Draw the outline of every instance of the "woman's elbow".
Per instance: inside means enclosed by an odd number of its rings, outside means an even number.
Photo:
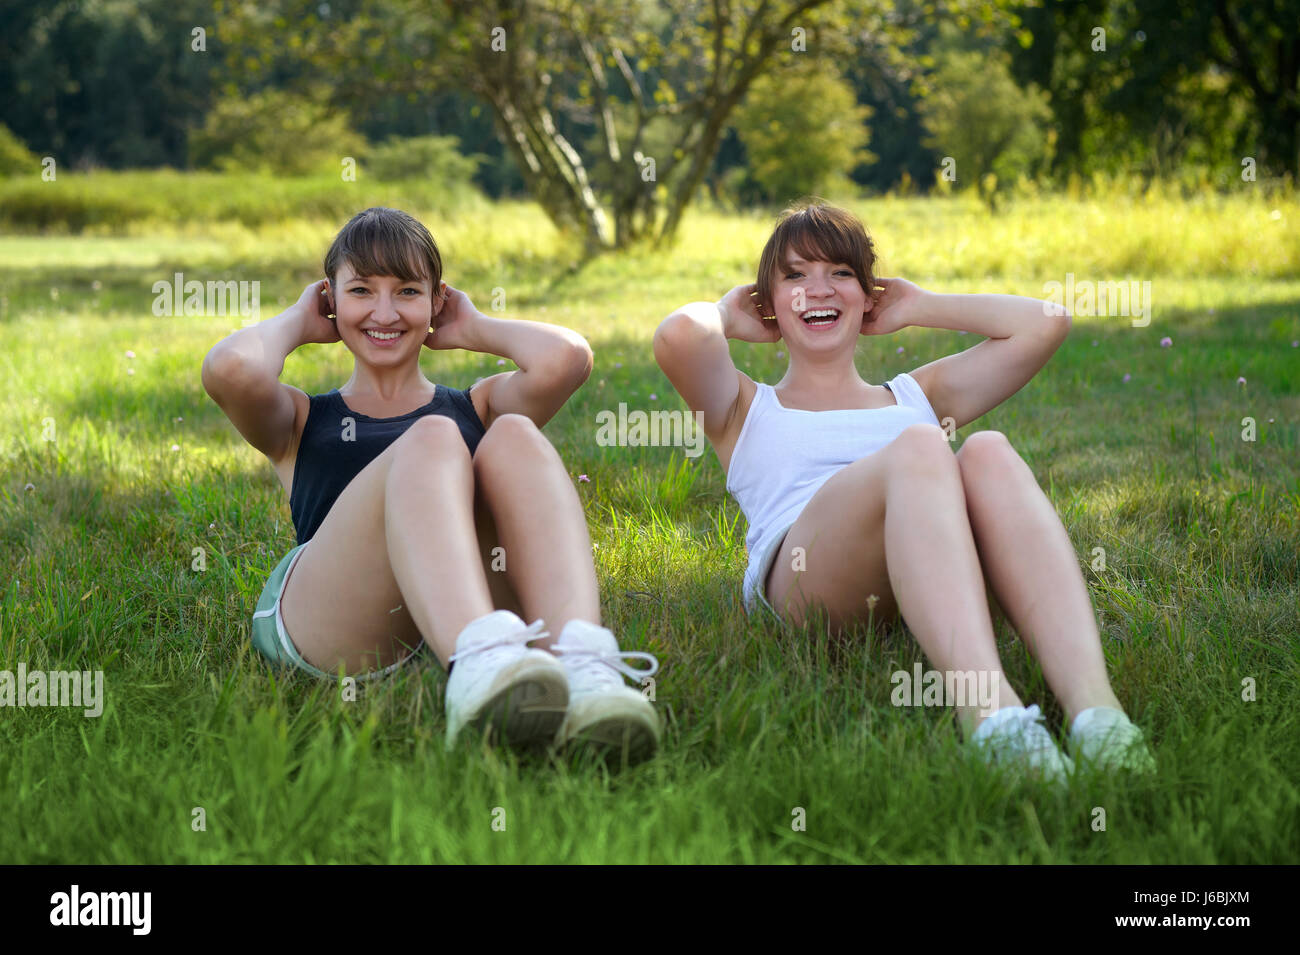
[[[594,354],[588,342],[580,335],[574,333],[554,357],[550,365],[550,373],[558,383],[574,391],[589,378],[594,365]]]

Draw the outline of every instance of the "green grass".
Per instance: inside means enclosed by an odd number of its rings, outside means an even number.
[[[201,357],[239,318],[155,318],[150,287],[180,270],[189,278],[261,280],[264,318],[310,282],[338,221],[134,223],[88,236],[0,236],[0,462],[0,669],[104,669],[107,701],[101,718],[40,708],[0,709],[1,862],[851,862],[1255,863],[1300,861],[1300,692],[1300,347],[1300,201],[1243,196],[1197,199],[1024,198],[995,218],[964,200],[890,199],[855,203],[881,247],[885,269],[941,291],[1003,291],[1040,296],[1046,280],[1134,278],[1153,282],[1154,320],[1141,329],[1120,318],[1077,318],[1070,339],[1029,387],[959,435],[990,427],[1008,433],[1062,514],[1094,596],[1115,691],[1151,737],[1160,772],[1153,780],[1086,778],[1068,794],[1010,786],[964,760],[950,711],[891,707],[889,674],[924,658],[902,626],[830,639],[747,620],[738,603],[745,527],[711,452],[690,461],[678,449],[597,447],[595,413],[607,408],[683,407],[653,361],[649,335],[668,310],[749,280],[771,218],[698,210],[671,252],[636,251],[585,263],[531,204],[490,204],[471,217],[420,213],[442,246],[450,280],[486,311],[494,286],[506,290],[508,316],[564,323],[587,335],[597,355],[593,376],[547,428],[585,499],[608,621],[626,649],[652,649],[662,662],[655,695],[668,724],[660,756],[625,772],[517,758],[504,750],[442,751],[444,677],[435,665],[412,668],[344,703],[334,686],[267,675],[247,642],[251,612],[266,576],[294,540],[286,499],[268,463],[243,442],[199,385]],[[956,333],[908,329],[893,339],[862,341],[858,367],[875,382],[972,343]],[[308,345],[289,358],[283,378],[313,393],[342,384],[352,367],[342,347]],[[1062,715],[1037,666],[999,620],[1001,659],[1014,686],[1058,727]],[[458,387],[498,369],[494,357],[425,352],[429,377]],[[784,370],[776,348],[733,344],[738,364],[772,383]],[[1245,416],[1257,420],[1257,441],[1240,439]],[[1106,549],[1106,571],[1091,570],[1094,547]],[[194,807],[206,810],[207,831],[192,831]],[[1094,807],[1106,809],[1107,831],[1093,831]],[[207,570],[192,570],[193,548],[204,547]],[[1242,702],[1243,679],[1255,680],[1256,701]],[[806,831],[791,829],[796,807],[806,810]]]

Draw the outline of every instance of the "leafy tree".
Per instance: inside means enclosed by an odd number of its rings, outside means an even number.
[[[847,176],[858,166],[875,160],[865,148],[871,136],[865,123],[873,111],[857,104],[852,86],[842,78],[826,72],[824,62],[813,60],[788,70],[766,74],[757,79],[735,117],[735,125],[748,157],[747,176],[763,199],[785,201],[801,195],[839,191],[851,184]]]
[[[948,47],[939,50],[937,67],[926,81],[931,90],[919,105],[931,137],[925,143],[955,163],[956,182],[972,184],[987,198],[996,188],[996,183],[1014,180],[1022,174],[1032,174],[1047,156],[1052,136],[1046,127],[1052,114],[1044,94],[1034,86],[1022,88],[1012,79],[1007,55],[998,49],[984,52]]]
[[[558,0],[338,0],[325,8],[314,0],[279,0],[257,4],[230,1],[218,19],[229,65],[246,88],[329,80],[334,104],[347,104],[360,116],[366,103],[400,94],[428,96],[431,90],[465,89],[491,108],[498,132],[530,192],[559,226],[578,230],[592,249],[612,248],[642,239],[672,240],[686,208],[711,170],[735,111],[759,76],[803,57],[815,57],[825,66],[852,62],[868,36],[877,47],[908,36],[910,22],[978,9],[982,18],[1006,4],[976,0],[837,0],[611,0],[597,4]],[[295,42],[286,45],[281,34],[292,27]]]
[[[37,152],[56,157],[61,167],[184,165],[187,130],[203,112],[211,92],[211,70],[218,60],[211,52],[195,52],[191,30],[211,22],[211,0],[54,0],[38,4],[24,0],[0,0],[0,119]]]
[[[1217,165],[1235,168],[1242,156],[1251,156],[1275,175],[1300,171],[1300,0],[1259,0],[1249,3],[1230,3],[1225,0],[1074,0],[1024,12],[1024,35],[1013,52],[1017,77],[1039,83],[1049,92],[1061,136],[1056,163],[1059,169],[1078,169],[1109,153],[1144,162],[1152,173],[1186,157],[1204,157]],[[1098,50],[1098,30],[1106,48]]]
[[[229,96],[220,100],[208,114],[203,127],[192,134],[190,141],[190,157],[195,166],[293,176],[341,170],[344,157],[356,158],[367,148],[364,138],[349,127],[347,117],[316,101],[273,88],[246,96]]]

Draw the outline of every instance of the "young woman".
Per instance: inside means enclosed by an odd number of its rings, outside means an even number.
[[[798,626],[820,607],[836,630],[858,620],[903,618],[933,666],[946,673],[985,673],[998,692],[994,707],[958,706],[959,720],[980,754],[1059,781],[1074,769],[1044,728],[1038,706],[1025,707],[1005,679],[997,653],[985,586],[987,582],[1070,716],[1076,757],[1103,766],[1148,769],[1154,766],[1137,727],[1130,722],[1110,686],[1089,595],[1068,535],[1033,475],[1002,433],[972,433],[954,456],[947,436],[1017,393],[1049,359],[1070,331],[1070,314],[1043,301],[1010,295],[930,293],[903,279],[875,279],[875,250],[861,223],[849,213],[818,202],[787,210],[762,252],[756,284],[735,287],[719,303],[688,303],[665,319],[655,334],[655,358],[693,411],[701,413],[704,429],[727,475],[727,487],[747,516],[749,562],[742,589],[747,611],[759,606]],[[908,326],[966,330],[988,340],[876,386],[864,380],[853,363],[859,336],[883,336]],[[753,381],[731,362],[727,340],[785,344],[789,368],[776,387]]]
[[[268,457],[288,495],[298,541],[270,575],[253,620],[252,643],[272,664],[296,667],[314,675],[355,674],[361,680],[390,673],[426,644],[450,671],[446,690],[447,746],[469,725],[500,732],[510,745],[586,743],[643,758],[658,746],[659,718],[644,695],[624,685],[623,675],[642,680],[659,666],[649,653],[621,653],[612,632],[602,627],[592,549],[580,501],[557,452],[539,431],[589,375],[593,357],[583,337],[555,325],[488,318],[475,309],[465,293],[442,282],[442,260],[432,237],[418,221],[401,211],[373,207],[358,214],[339,232],[324,261],[325,280],[313,283],[286,312],[225,338],[208,353],[202,368],[203,386],[249,443]],[[287,355],[303,344],[340,342],[354,355],[354,373],[342,387],[313,396],[278,380]],[[487,377],[463,391],[432,383],[421,373],[419,358],[424,349],[464,349],[508,357],[519,369]],[[649,669],[632,669],[623,658],[648,660]]]

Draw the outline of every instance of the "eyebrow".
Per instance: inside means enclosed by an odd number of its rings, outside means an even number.
[[[796,255],[788,260],[788,265],[791,267],[798,264],[802,264],[804,265],[811,264],[811,261],[827,261],[825,260],[806,260]],[[850,264],[846,262],[832,262],[831,265],[838,266],[843,266],[851,268]]]

